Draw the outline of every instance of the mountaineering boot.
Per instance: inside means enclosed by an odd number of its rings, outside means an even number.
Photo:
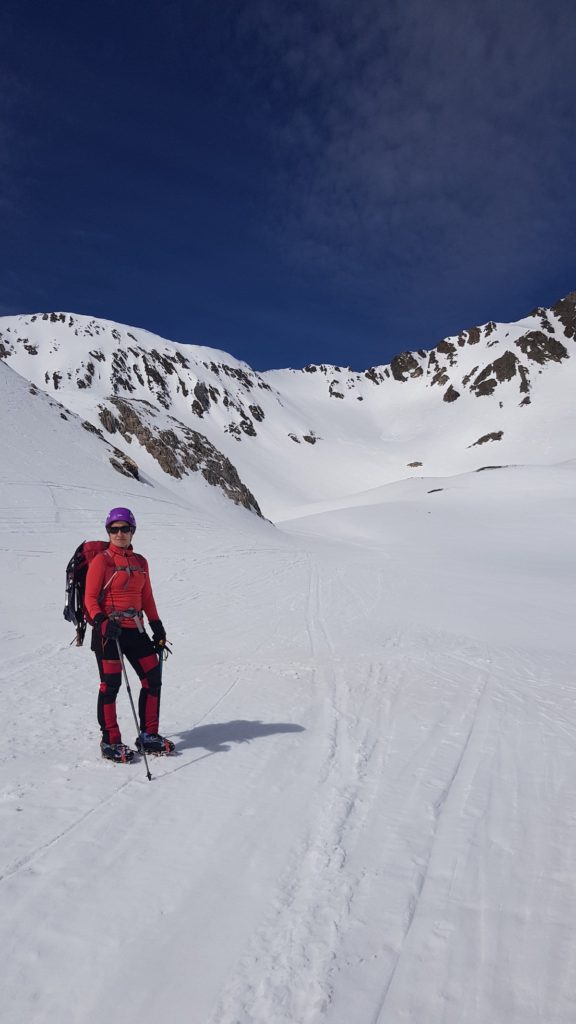
[[[138,752],[144,752],[148,754],[163,755],[169,754],[173,752],[175,748],[174,742],[158,734],[142,732],[135,741],[135,745]]]
[[[132,761],[134,757],[134,751],[122,743],[114,743],[110,744],[102,741],[100,745],[102,757],[117,763],[128,763]]]

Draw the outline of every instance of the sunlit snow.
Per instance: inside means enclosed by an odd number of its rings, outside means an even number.
[[[256,458],[238,443],[242,479],[265,490],[275,525],[235,506],[198,478],[175,482],[148,467],[142,483],[116,474],[100,441],[7,366],[0,364],[2,633],[0,914],[2,1019],[7,1024],[99,1024],[103,1021],[177,1020],[204,1024],[572,1024],[576,1016],[573,923],[576,916],[575,861],[576,687],[574,676],[576,462],[568,457],[574,437],[553,438],[553,392],[538,412],[550,435],[531,458],[516,442],[514,466],[474,473],[440,452],[433,461],[447,469],[406,479],[372,468],[367,451],[356,479],[338,472],[336,438],[318,464],[319,488],[311,497],[316,446],[306,450],[301,494],[296,486],[299,445],[290,456],[284,494],[273,500],[283,464],[271,436]],[[153,783],[148,783],[141,761],[118,767],[100,760],[95,712],[98,682],[92,653],[69,645],[73,633],[62,617],[64,565],[80,540],[102,538],[105,512],[116,504],[131,505],[139,523],[134,546],[149,558],[156,598],[175,652],[165,667],[161,729],[176,742],[176,757],[152,760]],[[416,400],[414,454],[427,456],[428,413]],[[119,716],[126,743],[135,739],[126,694],[120,691]],[[309,399],[293,383],[293,402],[301,408]]]

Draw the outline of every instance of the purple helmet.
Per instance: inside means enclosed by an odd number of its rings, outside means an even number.
[[[116,507],[111,509],[106,518],[105,524],[106,530],[109,525],[115,522],[122,521],[127,522],[131,527],[134,532],[136,529],[136,520],[131,510],[124,507]]]

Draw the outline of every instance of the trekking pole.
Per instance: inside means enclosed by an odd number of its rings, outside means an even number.
[[[116,640],[116,644],[118,652],[118,656],[121,664],[125,683],[137,731],[140,738],[142,750],[141,751],[144,759],[146,770],[146,774],[149,781],[151,781],[152,777],[149,768],[143,740],[135,709],[125,665],[118,638]]]
[[[163,640],[158,643],[156,647],[156,651],[159,663],[160,682],[162,680],[163,666],[164,662],[172,652],[171,648],[167,640]]]

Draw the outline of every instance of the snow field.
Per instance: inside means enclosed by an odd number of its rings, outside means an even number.
[[[458,337],[448,339],[431,364],[425,350],[413,354],[421,375],[397,381],[384,365],[367,374],[327,365],[309,372],[286,369],[256,373],[246,364],[218,350],[173,343],[140,329],[76,314],[0,317],[0,342],[11,367],[101,429],[98,405],[114,395],[154,405],[153,430],[178,429],[172,417],[203,434],[232,461],[244,483],[256,494],[264,515],[276,521],[297,514],[295,508],[314,501],[339,502],[342,497],[409,477],[462,475],[488,465],[539,465],[574,458],[574,388],[576,384],[576,359],[541,362],[515,346],[520,337],[544,331],[572,355],[574,341],[551,309],[510,324],[491,324],[489,330],[478,332],[475,343],[460,345]],[[471,388],[479,373],[509,352],[520,359],[524,382],[518,372],[499,382],[493,394],[475,395]],[[161,474],[155,461],[134,436],[126,442],[116,432],[107,438],[123,447],[153,479]],[[197,384],[212,397],[201,418],[193,408]],[[259,406],[249,437],[238,427],[242,415],[254,417],[253,406]],[[194,501],[195,483],[184,479],[177,489]],[[443,401],[449,383],[461,396],[454,402]],[[319,439],[312,445],[303,439],[313,433]],[[477,441],[501,433],[500,440]],[[165,477],[164,482],[174,491],[173,481]]]
[[[0,376],[5,417],[1,507],[2,618],[5,642],[0,693],[3,734],[0,797],[0,918],[2,1017],[6,1024],[96,1024],[113,1016],[127,1023],[175,1015],[197,1024],[572,1024],[576,1010],[573,941],[576,828],[572,795],[576,758],[576,722],[573,647],[575,545],[572,517],[576,483],[573,463],[401,482],[274,527],[227,503],[200,482],[183,492],[120,478],[100,455],[100,444],[7,374]],[[142,763],[115,767],[98,759],[95,662],[88,648],[68,647],[72,631],[61,618],[64,565],[78,540],[99,535],[103,513],[121,499],[137,511],[136,547],[149,557],[154,588],[175,651],[166,668],[161,728],[176,741],[177,757],[151,761],[154,781],[147,782]],[[121,690],[118,709],[127,742],[134,734],[126,694]]]

